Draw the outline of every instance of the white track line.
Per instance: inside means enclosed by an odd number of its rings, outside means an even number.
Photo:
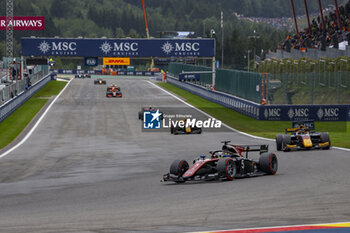
[[[8,150],[2,154],[1,153],[0,158],[4,157],[16,149],[20,146],[25,142],[26,142],[29,137],[31,136],[34,131],[35,130],[46,115],[56,101],[61,95],[69,85],[70,83],[73,79],[71,79],[61,91],[51,103],[48,107],[35,124],[30,130],[24,138],[17,144],[13,147]]]
[[[300,227],[319,226],[325,226],[343,224],[349,224],[349,222],[338,222],[336,223],[330,223],[314,224],[296,225],[277,226],[273,227],[269,227],[253,228],[243,228],[239,229],[221,230],[207,231],[189,232],[187,233],[212,233],[219,232],[221,233],[233,231],[248,231],[259,230],[263,230],[265,229],[270,230],[282,228],[287,228]],[[287,229],[282,232],[286,232],[289,230]],[[347,228],[346,226],[345,228]]]
[[[213,117],[208,114],[190,104],[180,98],[172,93],[164,89],[150,81],[147,81],[147,82],[160,89],[171,96],[185,104],[190,107],[193,108],[209,117]],[[275,142],[275,140],[273,139],[265,138],[256,136],[246,133],[240,131],[231,127],[226,124],[223,123],[223,125],[233,131],[246,136],[256,139],[267,140],[265,141]],[[339,147],[335,147],[333,146],[332,148],[341,150],[346,151],[350,151],[350,149]]]
[[[148,82],[154,86],[160,89],[166,93],[190,107],[195,109],[205,115],[209,117],[213,118],[212,116],[201,110],[188,103],[172,93],[169,92],[155,84],[150,81],[146,81]],[[231,127],[224,123],[222,123],[224,126],[233,131],[246,136],[256,139],[266,140],[269,141],[273,142],[276,140],[260,137],[245,133]]]

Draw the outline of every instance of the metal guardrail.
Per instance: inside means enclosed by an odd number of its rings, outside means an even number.
[[[43,77],[42,75],[40,78],[39,74],[34,78],[33,76],[33,80],[37,80],[31,87],[26,90],[25,89],[15,97],[0,105],[0,122],[1,122],[31,97],[43,87],[51,80],[51,74],[47,74],[47,75]],[[21,85],[23,84],[19,84],[17,85]]]
[[[216,91],[215,92],[207,89],[202,86],[190,83],[178,81],[176,78],[169,76],[167,80],[169,83],[174,85],[191,93],[199,96],[210,101],[217,103],[226,107],[234,110],[238,112],[251,117],[255,119],[259,119],[260,113],[260,105],[251,101],[247,100],[231,95],[222,92]]]
[[[13,98],[19,95],[25,91],[30,88],[30,86],[36,83],[44,77],[47,73],[47,71],[43,70],[41,70],[41,71],[29,77],[31,85],[28,85],[28,83],[27,78],[26,78],[22,80],[17,80],[10,84],[11,85],[6,85],[4,88],[0,89],[0,106],[2,105]]]

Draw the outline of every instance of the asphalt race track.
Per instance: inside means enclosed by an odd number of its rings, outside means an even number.
[[[121,86],[123,99],[107,99],[105,96],[106,86],[95,86],[92,79],[74,79],[60,97],[35,131],[25,143],[8,155],[0,159],[0,232],[12,233],[29,232],[100,233],[123,232],[181,232],[198,231],[335,222],[350,221],[350,152],[338,150],[278,153],[279,169],[275,176],[267,176],[223,182],[203,182],[179,184],[159,182],[163,174],[168,172],[171,162],[175,159],[182,158],[191,161],[198,156],[220,147],[220,140],[230,140],[237,144],[246,144],[269,143],[271,151],[275,151],[274,143],[250,138],[234,132],[206,133],[199,135],[172,135],[168,133],[146,133],[141,131],[141,123],[136,116],[142,106],[185,106],[181,102],[150,83],[145,79],[108,79],[107,84],[114,82]]]

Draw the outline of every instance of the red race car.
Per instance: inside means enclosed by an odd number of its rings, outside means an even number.
[[[122,92],[120,91],[120,87],[116,86],[117,85],[113,85],[108,87],[107,88],[106,97],[111,98],[111,97],[122,98]]]
[[[191,167],[186,160],[176,160],[171,164],[169,173],[163,175],[163,181],[173,181],[177,183],[182,183],[188,181],[211,180],[232,180],[237,178],[251,177],[265,175],[273,175],[277,172],[278,164],[277,156],[273,153],[268,153],[268,145],[236,145],[228,144],[231,142],[225,140],[221,150],[211,151],[208,157],[204,155],[193,161],[193,165]],[[260,158],[256,161],[248,158],[248,153],[253,151],[260,152]]]

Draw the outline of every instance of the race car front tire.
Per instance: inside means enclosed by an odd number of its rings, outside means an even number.
[[[326,150],[330,148],[331,144],[329,137],[329,136],[328,132],[321,132],[320,135],[320,142],[323,143],[329,142],[329,146],[323,148],[321,148]]]
[[[282,141],[282,150],[284,151],[288,151],[291,149],[287,148],[288,147],[286,146],[291,144],[291,135],[285,134],[284,136],[283,134]]]
[[[216,166],[216,169],[218,173],[220,178],[224,178],[228,180],[233,180],[236,174],[236,165],[232,158],[227,158],[221,158],[218,162]]]
[[[261,171],[265,172],[269,175],[273,175],[277,172],[278,168],[278,163],[277,156],[273,153],[262,153],[259,159],[259,167]]]
[[[187,161],[185,160],[174,160],[170,167],[170,174],[180,177],[189,169],[189,165]],[[179,180],[174,182],[181,183],[185,182],[185,180],[184,180]]]

